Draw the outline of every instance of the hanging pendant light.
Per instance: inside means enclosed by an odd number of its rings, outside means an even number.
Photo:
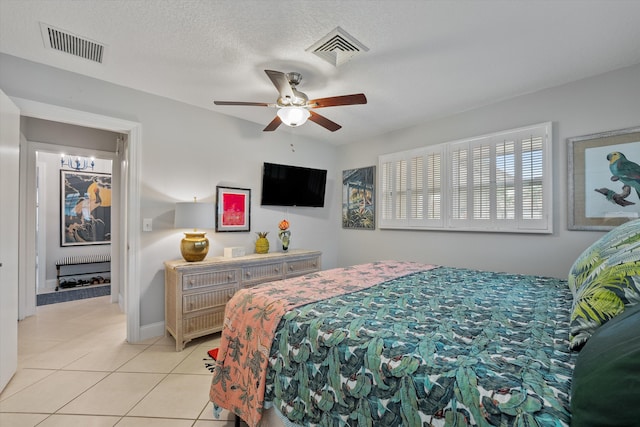
[[[76,156],[74,159],[72,156],[65,156],[65,154],[61,154],[61,168],[67,168],[79,171],[85,170],[89,168],[93,170],[95,166],[95,160],[92,156],[90,159],[83,157]]]

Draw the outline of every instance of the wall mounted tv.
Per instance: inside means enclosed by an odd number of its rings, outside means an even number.
[[[261,206],[291,206],[324,207],[324,202],[327,172],[326,170],[270,163],[265,162],[263,166]]]

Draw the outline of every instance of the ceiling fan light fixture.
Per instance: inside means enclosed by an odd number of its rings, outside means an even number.
[[[322,98],[318,98],[310,101],[306,94],[295,89],[301,78],[300,73],[285,73],[273,70],[264,70],[268,77],[277,89],[279,94],[276,103],[227,101],[214,101],[214,105],[259,106],[277,108],[277,115],[262,131],[269,132],[276,130],[282,124],[291,127],[297,127],[303,125],[309,119],[318,125],[332,132],[339,130],[341,126],[320,114],[310,110],[319,108],[363,104],[367,103],[366,97],[363,93]]]
[[[285,107],[278,109],[277,114],[278,116],[285,125],[292,127],[296,127],[301,125],[305,123],[311,114],[306,108],[293,106],[295,107]]]

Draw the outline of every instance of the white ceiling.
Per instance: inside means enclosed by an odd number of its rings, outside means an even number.
[[[315,110],[344,127],[334,134],[310,122],[296,129],[279,128],[276,132],[288,131],[338,144],[359,140],[512,97],[640,63],[640,1],[503,0],[393,1],[169,0],[50,0],[0,0],[0,52],[147,92],[258,123],[257,133],[273,119],[276,110],[260,107],[213,106],[213,100],[275,102],[278,94],[263,70],[298,71],[304,75],[299,90],[314,98],[364,92],[369,104]],[[99,64],[46,48],[40,30],[40,22],[107,45],[104,62]],[[338,67],[305,50],[339,26],[370,49]]]

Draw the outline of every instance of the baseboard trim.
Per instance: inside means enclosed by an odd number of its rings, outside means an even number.
[[[164,335],[165,327],[165,322],[158,322],[148,325],[140,326],[140,341],[144,341],[148,339],[153,338],[159,337]]]
[[[49,279],[45,281],[44,286],[38,288],[37,291],[38,294],[44,293],[55,292],[58,285],[57,280],[55,279]]]

